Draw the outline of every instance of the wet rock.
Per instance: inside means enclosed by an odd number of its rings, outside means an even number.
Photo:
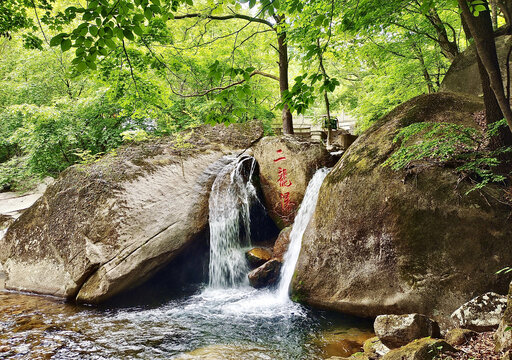
[[[382,165],[399,148],[393,140],[398,132],[406,125],[425,122],[444,122],[468,126],[481,131],[473,116],[484,108],[480,100],[471,97],[445,93],[419,96],[399,106],[359,137],[343,156],[326,178],[320,190],[317,207],[305,233],[292,287],[293,295],[308,305],[364,317],[392,314],[420,313],[431,317],[443,326],[451,322],[450,315],[462,304],[473,298],[475,293],[505,292],[508,285],[507,279],[492,275],[496,270],[512,264],[510,241],[512,237],[512,223],[509,218],[510,209],[499,201],[504,189],[496,185],[486,186],[484,198],[475,191],[467,194],[474,184],[463,180],[449,167],[428,163],[412,162],[408,170],[396,171]]]
[[[464,304],[454,312],[453,311],[452,317],[457,323],[458,327],[479,331],[487,331],[498,328],[498,326],[505,311],[507,303],[507,297],[490,292],[477,297]]]
[[[440,354],[448,352],[456,352],[456,349],[455,349],[443,340],[428,338],[421,338],[423,339],[418,339],[402,347],[390,351],[382,357],[382,360],[431,360],[437,358]]]
[[[326,360],[369,360],[368,356],[366,354],[362,353],[356,353],[348,357],[342,357],[338,356],[330,357]]]
[[[212,345],[194,350],[176,357],[173,359],[180,360],[202,360],[206,359],[211,360],[242,360],[265,359],[270,358],[266,354],[270,350],[260,347],[245,345]]]
[[[269,214],[281,229],[292,224],[299,206],[304,196],[309,181],[319,168],[333,165],[333,159],[322,144],[288,136],[279,137],[264,137],[257,145],[254,150],[254,156],[258,162],[260,170],[260,180],[266,206]]]
[[[386,347],[393,348],[397,348],[403,346],[416,339],[427,337],[440,337],[440,332],[438,324],[422,314],[408,314],[406,315],[381,315],[377,317],[374,323],[374,330],[377,336]]]
[[[262,265],[268,261],[272,258],[272,253],[268,250],[264,248],[253,248],[246,253],[246,257],[248,261],[251,268],[256,268]]]
[[[117,150],[117,154],[108,154],[99,161],[88,165],[76,165],[65,170],[58,179],[32,207],[25,211],[11,227],[0,243],[0,260],[7,275],[6,288],[72,298],[82,302],[102,302],[123,291],[143,283],[164,267],[171,264],[180,254],[199,242],[207,242],[209,192],[216,175],[228,161],[225,155],[236,155],[256,142],[262,135],[262,127],[258,122],[234,125],[205,126],[194,130],[188,141],[190,147],[184,148],[176,145],[172,136],[125,146]]]
[[[348,357],[358,352],[361,352],[363,348],[363,343],[374,335],[372,332],[359,330],[359,329],[352,328],[350,329],[344,329],[325,331],[321,332],[313,342],[314,345],[320,349],[320,354],[323,358],[336,357]]]
[[[279,235],[276,241],[275,242],[273,250],[273,257],[282,262],[283,261],[283,257],[287,250],[290,242],[290,235],[292,228],[291,226],[282,230]]]
[[[251,271],[248,275],[249,281],[251,286],[255,288],[261,288],[269,286],[275,284],[279,279],[281,264],[278,260],[272,259],[261,266]]]
[[[476,335],[476,332],[472,331],[473,330],[459,328],[455,328],[448,331],[444,337],[445,341],[450,345],[456,347],[454,346],[459,346],[465,343],[470,339]]]
[[[366,355],[371,359],[377,359],[389,352],[391,350],[386,346],[384,345],[378,337],[374,337],[369,339],[363,344],[363,350]]]

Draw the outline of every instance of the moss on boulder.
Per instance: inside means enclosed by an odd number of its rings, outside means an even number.
[[[500,201],[503,190],[493,186],[464,195],[473,185],[467,181],[462,181],[456,171],[448,166],[418,166],[406,171],[395,171],[382,165],[399,146],[393,140],[398,131],[405,126],[418,122],[448,122],[478,128],[474,118],[484,107],[477,98],[446,93],[419,96],[401,105],[382,119],[354,143],[326,178],[321,188],[317,208],[306,230],[292,288],[308,304],[359,316],[372,317],[382,314],[420,313],[438,319],[446,320],[455,309],[475,296],[489,291],[504,292],[507,287],[506,278],[494,275],[495,271],[512,263],[512,254],[509,250],[512,228],[509,217],[510,207]]]

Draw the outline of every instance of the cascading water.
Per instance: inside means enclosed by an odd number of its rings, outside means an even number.
[[[281,270],[280,280],[277,291],[277,297],[281,300],[286,302],[289,298],[289,288],[300,252],[303,235],[310,220],[314,212],[317,203],[319,191],[322,184],[330,169],[324,168],[317,171],[309,183],[303,200],[301,204],[293,225],[290,235],[290,241],[288,249],[283,258],[284,262],[283,266]]]
[[[209,276],[209,284],[211,288],[229,288],[246,283],[248,269],[243,249],[250,246],[250,205],[257,197],[256,190],[251,181],[255,167],[255,159],[249,156],[236,158],[222,169],[213,183],[209,201],[210,251]]]

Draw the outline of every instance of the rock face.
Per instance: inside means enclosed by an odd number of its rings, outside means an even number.
[[[287,250],[290,242],[290,235],[292,228],[291,226],[282,230],[274,244],[273,253],[274,258],[282,262],[283,261],[283,257]]]
[[[277,261],[279,260],[272,259],[261,266],[251,271],[248,275],[249,281],[251,286],[255,288],[261,288],[269,286],[274,284],[278,281],[281,267],[281,262]]]
[[[225,156],[247,148],[262,136],[262,127],[258,122],[227,127],[223,125],[196,130],[189,141],[191,148],[175,147],[171,137],[125,147],[93,164],[74,166],[65,171],[56,182],[48,188],[44,195],[13,224],[0,244],[0,260],[7,275],[6,288],[27,291],[75,299],[85,302],[101,302],[124,290],[135,286],[145,281],[197,241],[206,241],[208,218],[208,201],[210,188],[217,173],[227,161]]]
[[[465,195],[472,185],[460,179],[453,169],[425,164],[413,164],[408,170],[396,171],[382,165],[399,146],[392,142],[399,128],[416,122],[450,122],[475,127],[473,113],[481,111],[483,104],[473,98],[446,93],[423,95],[399,106],[364,134],[353,144],[326,178],[321,188],[315,212],[304,234],[301,252],[292,286],[295,297],[310,305],[366,317],[388,314],[421,313],[438,320],[447,319],[455,309],[475,296],[490,291],[505,292],[507,286],[506,279],[495,276],[495,271],[511,264],[510,240],[512,236],[512,224],[508,218],[510,209],[497,200],[504,194],[500,188],[488,186],[481,195],[476,191]]]
[[[254,149],[254,156],[258,162],[260,170],[260,179],[266,206],[270,216],[281,229],[292,224],[298,208],[304,196],[309,181],[317,169],[327,166],[332,166],[332,158],[322,144],[303,140],[297,138],[283,136],[285,137],[264,137]]]
[[[266,249],[262,248],[254,248],[252,249],[246,253],[246,257],[251,267],[254,268],[261,266],[272,258],[272,253]]]
[[[453,313],[452,317],[457,323],[458,327],[479,331],[489,331],[497,328],[505,311],[507,304],[507,297],[490,292],[483,295],[479,296],[464,304]]]
[[[382,343],[389,348],[397,348],[405,345],[414,340],[426,337],[440,337],[440,332],[438,324],[422,314],[408,314],[406,315],[382,315],[377,317],[374,323],[374,329],[375,333]]]
[[[468,94],[478,96],[482,96],[482,90],[476,55],[476,47],[472,45],[456,58],[449,69],[441,84],[440,91],[454,92]],[[508,51],[512,42],[512,35],[506,35],[495,38],[497,52],[504,82],[506,85],[506,66]]]
[[[363,349],[365,354],[371,359],[377,359],[389,352],[390,350],[388,347],[384,345],[378,337],[374,337],[369,339],[363,344]]]
[[[383,360],[432,360],[438,358],[440,354],[447,352],[457,352],[454,348],[442,340],[427,338],[423,338],[414,341],[405,346],[390,351],[381,358]]]

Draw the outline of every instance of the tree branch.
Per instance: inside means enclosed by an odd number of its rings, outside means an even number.
[[[247,79],[242,79],[242,80],[231,83],[225,86],[221,86],[212,88],[204,91],[200,93],[185,95],[187,94],[177,94],[180,96],[185,98],[196,97],[201,97],[215,91],[222,91],[241,84],[245,82],[246,80]],[[258,75],[269,78],[274,80],[279,81],[279,77],[276,76],[271,74],[256,70],[249,75],[251,77]]]
[[[246,15],[240,14],[224,15],[220,16],[212,15],[208,15],[196,13],[191,13],[193,14],[175,15],[174,19],[198,18],[202,18],[214,20],[223,20],[240,19],[252,22],[260,23],[268,26],[275,30],[274,24],[264,19],[257,18]]]

